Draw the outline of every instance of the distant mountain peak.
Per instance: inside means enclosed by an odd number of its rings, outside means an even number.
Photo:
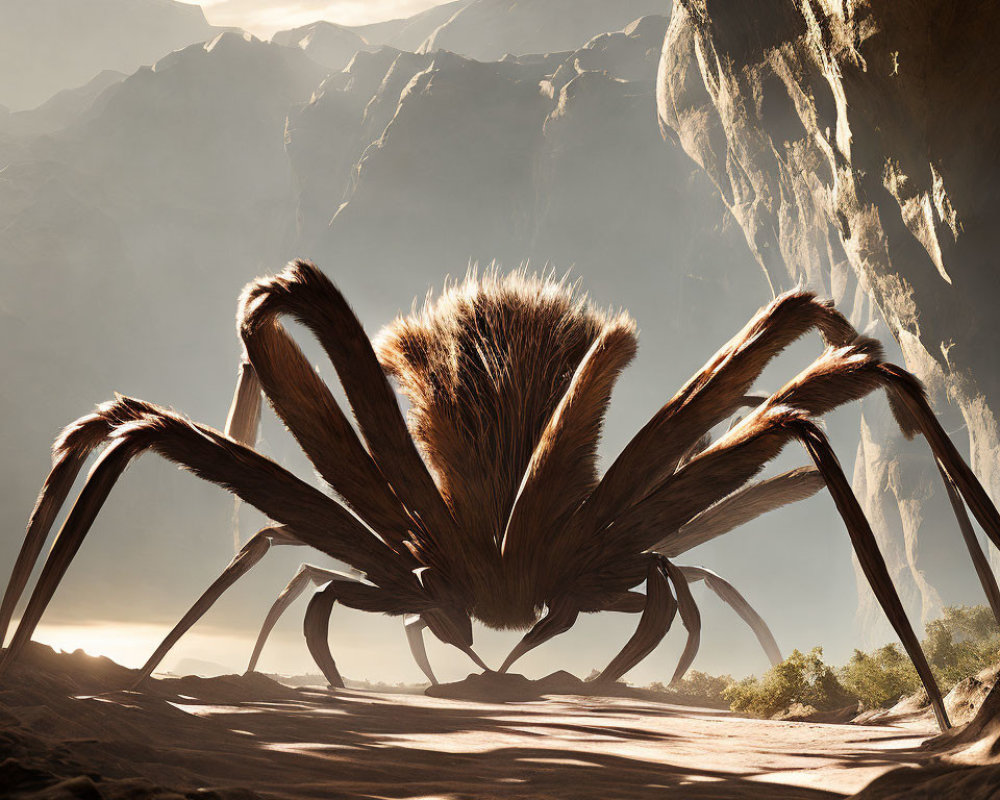
[[[217,49],[231,46],[236,47],[241,47],[245,44],[263,44],[262,40],[246,31],[224,31],[211,40],[205,43],[204,48],[206,52],[211,53]]]
[[[167,0],[0,0],[0,102],[15,110],[35,108],[62,90],[80,87],[106,69],[131,74],[140,66],[151,64],[168,52],[210,39],[219,29],[209,25],[200,6]]]

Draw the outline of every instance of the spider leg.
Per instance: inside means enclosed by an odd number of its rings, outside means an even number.
[[[653,525],[658,523],[668,528],[678,526],[691,517],[697,508],[705,508],[716,499],[729,493],[751,477],[768,461],[775,457],[789,440],[796,439],[804,445],[826,483],[846,527],[864,572],[884,612],[893,626],[924,684],[941,726],[948,725],[940,692],[903,609],[870,526],[824,435],[803,410],[772,405],[773,397],[710,448],[695,458],[652,493],[615,520],[615,525],[601,533],[601,546],[591,550],[591,557],[613,561],[649,547],[656,540]]]
[[[845,402],[862,397],[876,389],[885,389],[895,418],[905,437],[912,438],[918,431],[925,437],[940,467],[950,497],[953,489],[948,486],[949,480],[954,483],[991,541],[1000,549],[1000,515],[979,481],[960,455],[933,413],[920,382],[913,375],[898,367],[882,361],[880,351],[869,341],[859,340],[854,346],[828,351],[768,400],[771,405],[786,404],[803,410],[814,416],[823,414]],[[995,582],[980,572],[982,586],[987,597],[996,597]],[[961,529],[964,521],[959,506],[952,504]],[[977,557],[972,553],[974,564]]]
[[[250,447],[256,446],[261,414],[261,396],[262,388],[260,380],[253,366],[247,359],[243,359],[240,364],[237,382],[224,430],[226,436]]]
[[[860,564],[878,600],[906,650],[927,692],[939,725],[945,731],[950,725],[940,692],[894,587],[872,530],[833,451],[821,430],[812,422],[800,421],[796,434],[807,450],[826,480],[830,492],[845,523]]]
[[[404,563],[340,504],[298,479],[267,458],[209,428],[191,422],[173,413],[144,404],[146,411],[141,418],[116,428],[110,445],[98,459],[53,546],[12,641],[0,661],[0,673],[23,649],[116,481],[131,461],[143,451],[151,450],[183,466],[200,477],[223,486],[270,517],[292,528],[300,541],[367,572],[403,596],[419,599],[423,596]],[[134,401],[121,399],[122,406],[140,405]]]
[[[685,647],[680,657],[671,682],[673,684],[681,679],[694,661],[700,646],[701,619],[700,613],[691,593],[687,579],[680,570],[668,560],[664,558],[664,566],[669,577],[674,586],[678,608],[681,620],[688,633]]]
[[[289,545],[300,544],[288,528],[270,526],[263,529],[250,538],[222,573],[199,598],[168,634],[143,666],[134,684],[134,689],[146,680],[176,643],[214,604],[224,592],[258,563],[269,550],[272,545]]]
[[[521,585],[530,585],[538,582],[537,570],[545,564],[536,555],[537,530],[548,530],[548,559],[557,563],[576,546],[571,532],[560,525],[591,492],[595,478],[590,463],[615,380],[636,352],[635,332],[631,323],[608,326],[594,342],[578,366],[568,387],[546,425],[533,452],[507,520],[501,543],[501,553],[513,572],[523,575]]]
[[[813,467],[800,467],[764,480],[748,484],[707,509],[650,548],[669,557],[675,557],[696,546],[718,537],[768,512],[797,501],[807,499],[823,488],[825,484],[818,470]]]
[[[246,288],[240,303],[238,322],[250,368],[275,412],[302,448],[322,477],[360,517],[392,543],[397,551],[407,553],[402,543],[408,538],[408,530],[415,525],[391,489],[328,387],[293,339],[277,320],[280,309],[277,298],[282,295],[282,276],[257,280]],[[238,420],[243,386],[242,374],[230,420]]]
[[[975,569],[986,594],[995,619],[1000,620],[1000,591],[995,576],[973,528],[959,491],[954,481],[938,461],[938,468],[940,473],[950,501]]]
[[[280,593],[270,608],[259,632],[246,672],[251,674],[256,670],[256,666],[264,646],[273,628],[284,612],[311,584],[319,585],[328,582],[336,577],[347,577],[339,573],[308,564],[302,564],[295,575]]]
[[[636,630],[622,649],[603,670],[596,681],[614,683],[654,650],[669,630],[678,609],[678,603],[670,587],[671,579],[667,569],[667,558],[660,556],[652,556],[649,561],[646,583],[646,594],[640,620]]]
[[[431,605],[420,611],[423,620],[434,635],[440,640],[455,647],[464,653],[479,667],[485,671],[490,671],[488,667],[473,649],[473,635],[472,622],[469,613],[462,608],[460,591],[433,567],[423,567],[414,571],[421,585],[431,600]]]
[[[701,580],[705,582],[706,586],[728,605],[744,620],[754,633],[773,667],[783,660],[779,648],[769,627],[761,616],[734,586],[714,572],[703,567],[681,566],[680,571],[689,583]]]
[[[329,642],[329,624],[334,605],[338,602],[347,607],[365,611],[399,613],[399,602],[397,597],[376,586],[368,585],[351,576],[335,574],[332,579],[315,593],[309,601],[303,624],[303,630],[309,652],[331,686],[344,689],[344,683],[331,653]]]
[[[52,468],[41,489],[27,526],[25,537],[13,567],[0,607],[0,648],[3,643],[16,606],[22,595],[54,522],[88,456],[106,441],[115,425],[139,419],[149,410],[145,403],[121,398],[101,405],[92,413],[76,420],[63,430],[53,446]]]
[[[976,476],[964,460],[944,430],[931,408],[921,385],[914,376],[897,366],[883,363],[879,365],[881,375],[889,390],[889,399],[896,417],[900,422],[904,435],[911,436],[917,431],[921,432],[931,448],[941,468],[943,478],[946,474],[962,496],[986,534],[996,547],[1000,548],[1000,514]],[[984,583],[984,589],[989,596],[993,590]],[[949,481],[945,480],[947,490]],[[959,516],[960,525],[963,519]]]
[[[438,685],[438,681],[434,674],[427,655],[423,635],[423,630],[428,627],[426,623],[420,615],[413,614],[406,617],[404,621],[405,630],[410,648],[415,661],[432,685]]]
[[[688,584],[701,580],[739,615],[754,632],[773,666],[782,660],[779,649],[767,624],[739,592],[730,584],[715,573],[702,567],[679,566],[678,579],[682,578]],[[630,591],[621,593],[594,610],[633,613],[645,612],[647,605],[647,596]],[[689,633],[688,644],[671,682],[679,680],[686,671],[697,650],[697,638]],[[630,669],[649,653],[644,653],[625,670]],[[693,599],[685,602],[690,607],[693,603]],[[688,615],[690,620],[691,614],[689,609]]]
[[[759,311],[744,328],[713,356],[677,394],[661,408],[627,445],[605,474],[589,499],[577,511],[578,523],[596,529],[603,528],[620,510],[638,502],[676,469],[679,463],[704,434],[739,408],[759,406],[760,398],[749,393],[753,383],[772,359],[808,331],[818,329],[828,345],[839,347],[860,341],[876,346],[871,340],[860,337],[847,320],[829,304],[818,300],[809,292],[794,291],[783,294]]]
[[[334,284],[313,264],[296,260],[277,276],[253,282],[244,292],[239,316],[241,333],[250,356],[270,397],[269,377],[265,373],[277,364],[268,351],[277,338],[272,334],[280,329],[275,320],[282,315],[291,315],[312,331],[332,362],[349,401],[377,471],[412,517],[402,528],[424,561],[456,579],[465,579],[464,569],[450,570],[448,565],[455,560],[472,567],[468,580],[476,581],[477,560],[469,550],[468,538],[461,535],[450,512],[408,430],[393,391],[358,318]],[[287,402],[279,413],[290,415],[295,404]],[[284,381],[283,390],[293,393],[295,385]],[[314,418],[311,411],[305,423]]]
[[[552,638],[570,629],[577,619],[579,612],[578,604],[571,599],[554,600],[547,609],[545,614],[522,638],[508,655],[498,671],[504,674],[523,655]]]

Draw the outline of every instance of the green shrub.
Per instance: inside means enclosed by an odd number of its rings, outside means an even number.
[[[796,650],[784,661],[767,672],[760,678],[750,677],[731,685],[722,692],[732,710],[768,718],[797,702],[821,710],[832,710],[858,701],[867,709],[887,708],[905,696],[918,691],[921,685],[917,674],[908,657],[897,644],[890,644],[869,653],[856,650],[847,665],[836,670],[822,662],[822,648],[815,648],[806,655]],[[996,663],[1000,658],[1000,631],[989,608],[984,606],[945,607],[941,618],[928,624],[922,647],[942,692],[948,692],[960,681]]]
[[[885,708],[895,704],[904,696],[916,692],[920,687],[919,678],[907,655],[895,644],[889,644],[869,654],[856,649],[847,665],[840,670],[840,679],[845,689],[867,709]]]
[[[761,717],[770,717],[797,703],[821,710],[833,710],[857,701],[841,684],[834,669],[822,661],[822,648],[816,646],[807,655],[795,650],[782,662],[768,670],[760,679],[750,677],[731,685],[723,693],[732,710]]]
[[[1000,633],[990,609],[985,606],[946,607],[941,618],[926,625],[926,636],[922,644],[929,663],[943,691],[947,692],[958,682],[996,663],[1000,657]]]
[[[710,707],[723,708],[729,704],[724,695],[726,689],[735,682],[731,675],[715,676],[695,670],[690,670],[686,677],[668,686],[660,682],[654,682],[647,687],[649,690],[670,695],[676,695],[679,701],[686,703],[696,703]]]

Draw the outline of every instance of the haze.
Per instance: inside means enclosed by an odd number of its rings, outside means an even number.
[[[0,564],[14,559],[58,429],[118,391],[174,407],[214,427],[223,425],[240,352],[232,323],[243,284],[297,256],[313,258],[342,287],[370,333],[472,263],[571,270],[598,303],[629,307],[641,327],[640,354],[616,390],[601,453],[605,466],[664,401],[773,294],[742,233],[703,171],[658,129],[652,87],[670,9],[668,0],[505,2],[461,0],[402,24],[373,24],[431,9],[429,2],[268,3],[261,0],[203,2],[205,13],[162,0],[104,0],[45,0],[50,13],[0,0],[0,103],[13,113],[0,113],[0,399]],[[233,547],[230,497],[148,455],[119,484],[43,621],[38,637],[69,649],[81,646],[136,666],[229,560]],[[848,540],[830,498],[821,496],[764,518],[691,553],[688,561],[718,571],[743,591],[770,623],[783,650],[823,645],[832,663],[891,637],[866,588],[858,589]],[[242,670],[264,613],[301,561],[333,565],[315,553],[277,552],[232,590],[165,662],[168,668],[188,657]],[[971,566],[940,537],[924,536],[919,552],[906,548],[897,514],[879,533],[916,627],[947,604],[981,602]],[[338,609],[332,627],[334,653],[346,676],[391,682],[419,680],[398,620]],[[605,665],[635,628],[633,616],[589,615],[567,634],[528,656],[520,665],[529,676],[564,668],[584,676]],[[697,589],[705,624],[697,670],[741,676],[768,666],[750,632],[714,598]],[[288,613],[260,664],[263,670],[314,671],[298,633],[303,602]],[[862,327],[892,345],[890,332],[852,277],[840,275],[820,286]],[[260,448],[300,475],[311,479],[311,467],[271,415],[266,414]],[[828,430],[849,475],[858,449],[861,412],[857,404],[830,417]],[[666,679],[684,641],[677,631],[628,678],[637,683]],[[820,349],[811,337],[769,369],[760,386],[774,389]],[[457,653],[431,642],[431,659],[443,679],[465,675],[471,666]],[[477,628],[477,648],[494,665],[518,637]],[[865,401],[866,419],[878,441],[891,437],[882,398]],[[219,28],[235,26],[264,37],[322,19],[349,27],[316,26],[263,41]],[[934,496],[921,513],[925,529],[948,518],[945,498]],[[302,330],[295,333],[332,386],[333,372]],[[239,514],[243,541],[265,522],[246,507]],[[772,471],[805,463],[805,455],[791,447]],[[87,19],[56,22],[52,10],[61,3]],[[928,453],[915,444],[911,460],[933,466]]]
[[[269,37],[277,31],[301,26],[320,20],[326,20],[345,25],[357,25],[407,17],[438,4],[431,0],[341,0],[334,2],[313,2],[277,3],[264,0],[204,0],[196,4],[203,7],[210,23],[215,25],[240,27],[258,36]]]

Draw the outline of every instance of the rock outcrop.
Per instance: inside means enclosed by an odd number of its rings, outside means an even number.
[[[868,0],[763,0],[750,5],[716,0],[684,0],[676,6],[662,54],[658,84],[658,111],[665,136],[681,145],[711,177],[746,236],[750,248],[776,290],[801,281],[853,307],[856,322],[883,319],[899,345],[907,366],[925,381],[952,429],[967,427],[972,466],[994,498],[1000,497],[1000,468],[997,411],[1000,407],[1000,377],[995,356],[1000,324],[995,308],[1000,292],[992,257],[1000,231],[994,221],[1000,199],[995,177],[1000,156],[996,110],[1000,80],[989,66],[1000,9],[994,4]],[[926,546],[925,503],[935,482],[933,470],[913,471],[911,453],[900,444],[875,445],[889,427],[877,421],[864,427],[855,484],[880,528],[884,549],[896,548],[897,573],[905,570],[926,611],[936,595],[916,559]],[[969,767],[995,761],[997,698],[992,693],[970,725],[940,742],[947,754],[932,767],[889,774],[857,796],[867,798],[992,796],[1000,780],[997,767]],[[957,688],[970,696],[958,703],[967,713],[986,691],[971,685]],[[955,536],[951,544],[930,543],[937,554],[964,549]]]
[[[764,0],[750,5],[714,0],[686,0],[676,6],[661,58],[658,99],[661,126],[711,177],[745,233],[748,244],[776,290],[801,281],[837,299],[861,323],[882,317],[899,345],[907,366],[925,381],[952,431],[967,427],[972,466],[994,498],[1000,498],[1000,459],[996,411],[1000,406],[1000,377],[994,356],[1000,325],[994,306],[1000,294],[992,258],[999,230],[993,221],[998,207],[996,106],[1000,81],[988,65],[999,11],[994,4],[871,0]],[[898,512],[918,524],[920,512],[900,507]],[[914,529],[899,547],[915,550]],[[880,499],[868,496],[869,509]]]

